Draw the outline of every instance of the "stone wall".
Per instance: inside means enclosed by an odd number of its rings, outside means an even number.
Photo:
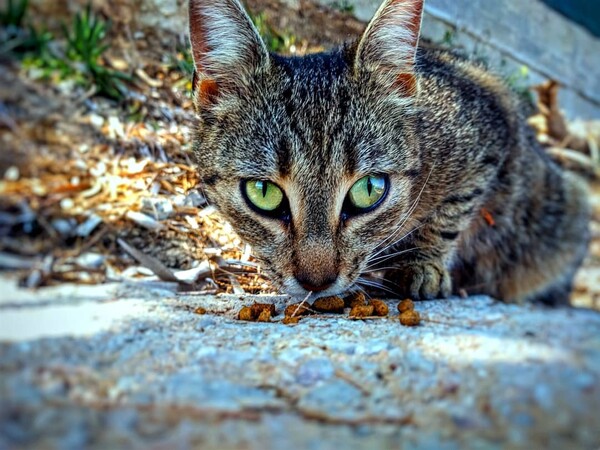
[[[453,44],[464,46],[468,51],[489,61],[493,67],[507,75],[520,73],[525,66],[529,75],[527,83],[534,84],[549,78],[559,81],[564,87],[561,93],[560,103],[570,118],[600,118],[600,40],[585,29],[551,9],[539,0],[502,0],[498,1],[484,0],[426,0],[423,35],[435,41],[451,38]],[[347,0],[346,3],[352,5],[354,14],[361,20],[368,21],[379,6],[381,0]],[[325,4],[335,4],[337,0],[317,0]]]

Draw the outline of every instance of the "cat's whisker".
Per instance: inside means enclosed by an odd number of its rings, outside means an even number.
[[[361,284],[365,286],[372,287],[383,291],[393,296],[397,296],[397,293],[388,288],[381,283],[379,283],[376,281],[359,277],[357,280],[357,284]]]
[[[376,256],[384,251],[399,241],[396,237],[400,233],[404,232],[404,227],[413,211],[413,207],[411,207],[407,213],[402,217],[394,227],[391,233],[381,242],[376,246],[380,249],[372,256]],[[394,240],[392,244],[387,244],[390,240]],[[403,236],[402,239],[407,236]]]
[[[379,244],[379,246],[383,245],[391,239],[394,239],[396,234],[401,230],[411,217],[416,209],[424,191],[427,185],[432,173],[435,166],[435,161],[431,167],[429,172],[421,188],[417,197],[405,215],[400,221],[400,225],[395,228],[390,235]],[[388,248],[390,246],[386,246],[383,248],[376,252],[373,256],[377,256]],[[406,236],[400,239],[400,240],[405,238]],[[396,244],[399,240],[395,241]]]
[[[403,235],[398,239],[388,245],[381,250],[383,251],[379,251],[369,257],[369,261],[374,261],[378,259],[379,258],[387,256],[386,254],[382,255],[380,254],[384,251],[391,249],[409,236],[416,231],[421,228],[426,224],[422,223],[421,224],[415,227],[411,230]]]
[[[406,253],[420,249],[417,247],[411,247],[413,248],[406,249],[388,254],[380,256],[377,258],[368,260],[367,269],[377,269],[377,265],[383,262]]]
[[[373,273],[386,270],[393,270],[399,268],[395,266],[386,266],[384,267],[371,268],[367,267],[365,270],[361,271],[361,274],[366,274]]]
[[[389,295],[391,297],[398,297],[398,294],[395,292],[389,289],[382,286],[376,285],[365,285],[374,288],[382,292],[384,292],[385,295]]]
[[[394,229],[394,231],[382,242],[378,246],[376,252],[370,257],[375,257],[386,251],[395,245],[403,239],[405,239],[413,230],[407,234],[403,234],[406,221],[402,221],[402,223]],[[402,234],[402,235],[399,239],[398,234]]]
[[[370,300],[372,298],[368,292],[361,286],[357,284],[355,284],[355,287],[361,292],[365,295],[365,297],[369,299]]]
[[[402,289],[400,285],[388,279],[381,277],[377,277],[372,275],[368,275],[368,274],[364,277],[363,278],[361,273],[361,278],[377,282],[381,282],[384,286],[389,285],[393,285],[391,286],[400,289]]]
[[[385,254],[381,255],[381,250],[369,257],[367,261],[368,267],[373,267],[374,264],[384,261],[392,257],[391,254]],[[396,245],[416,231],[425,225],[425,223],[421,223],[410,231],[405,234],[397,240],[391,243],[382,250],[387,250],[391,249]],[[412,247],[414,248],[402,250],[398,252],[392,253],[396,256],[400,254],[400,252],[417,250],[419,247]]]

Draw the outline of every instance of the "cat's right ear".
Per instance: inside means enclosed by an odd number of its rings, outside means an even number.
[[[214,104],[223,96],[240,90],[254,74],[267,69],[269,65],[269,55],[265,45],[244,8],[238,0],[189,0],[190,39],[195,68],[193,88],[197,102],[202,106]]]

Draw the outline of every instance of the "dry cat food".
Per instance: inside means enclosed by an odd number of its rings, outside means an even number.
[[[381,300],[377,299],[370,300],[368,305],[362,304],[356,304],[352,307],[348,317],[354,318],[371,317],[373,316],[382,317],[388,316],[389,309],[386,303]]]
[[[269,322],[271,318],[275,313],[275,306],[272,304],[266,304],[254,303],[253,305],[244,307],[241,309],[238,316],[239,320],[250,321],[265,322]]]
[[[400,313],[399,319],[401,324],[405,326],[416,326],[420,324],[420,314],[414,310],[414,302],[410,299],[405,299],[398,304],[398,310]]]
[[[197,307],[196,309],[195,307],[194,313],[199,315],[203,315],[207,313],[207,310],[205,308],[201,307]]]
[[[401,324],[405,326],[416,326],[420,324],[420,316],[418,312],[414,310],[407,310],[400,314],[399,319]]]
[[[401,301],[398,305],[398,309],[399,313],[402,313],[406,311],[413,310],[414,310],[414,302],[410,299],[406,299]]]
[[[373,315],[381,317],[384,317],[388,315],[389,311],[389,309],[387,305],[384,301],[377,299],[372,299],[369,303],[373,308]]]
[[[358,318],[369,317],[373,315],[374,309],[373,305],[356,305],[351,308],[350,314],[349,312],[349,317],[354,318]]]
[[[239,320],[248,321],[254,321],[255,317],[251,308],[247,306],[245,306],[239,311],[239,315],[238,316]]]
[[[357,291],[348,296],[344,298],[345,306],[351,308],[358,305],[361,306],[366,305],[366,298],[364,294],[365,293],[359,292]]]
[[[306,303],[300,302],[302,303],[297,303],[288,305],[285,309],[284,315],[287,317],[294,317],[311,314],[310,306]]]
[[[302,317],[317,311],[324,313],[342,313],[346,305],[352,305],[349,314],[350,318],[384,317],[389,314],[389,309],[386,303],[379,299],[370,299],[367,305],[364,293],[355,293],[345,299],[335,296],[325,297],[315,300],[311,306],[303,302],[288,305],[285,309],[282,324],[298,324]],[[275,305],[271,304],[254,303],[241,309],[238,315],[239,320],[258,322],[270,322],[272,318],[276,314]],[[399,319],[403,325],[411,326],[418,325],[420,321],[419,315],[414,309],[414,303],[409,299],[402,301],[398,308],[402,312]],[[199,314],[206,312],[203,308],[198,308],[194,311]]]
[[[274,304],[255,303],[249,307],[252,309],[254,315],[258,317],[263,311],[267,310],[269,311],[271,316],[275,315],[276,312]]]
[[[270,322],[271,318],[271,311],[268,309],[263,309],[259,314],[257,320],[257,322]]]
[[[327,313],[343,313],[344,308],[345,306],[344,301],[342,298],[335,296],[330,296],[326,297],[320,298],[313,302],[312,308],[317,311]]]
[[[298,324],[301,318],[300,316],[285,316],[282,322],[283,324],[287,325],[292,324]]]
[[[307,303],[303,302],[292,304],[286,307],[284,312],[285,316],[282,323],[286,325],[299,323],[301,316],[307,315],[312,313],[312,311]]]

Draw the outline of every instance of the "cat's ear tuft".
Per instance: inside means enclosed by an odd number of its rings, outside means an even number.
[[[417,92],[418,82],[415,70],[415,59],[421,26],[424,0],[385,0],[368,26],[358,44],[355,59],[355,67],[358,73],[366,72],[373,75],[388,87],[404,96],[412,96]]]
[[[269,67],[269,55],[265,45],[247,13],[239,0],[189,0],[189,16],[191,48],[195,66],[194,83],[194,92],[197,99],[201,104],[211,104],[216,102],[222,94],[245,85],[253,75]]]

